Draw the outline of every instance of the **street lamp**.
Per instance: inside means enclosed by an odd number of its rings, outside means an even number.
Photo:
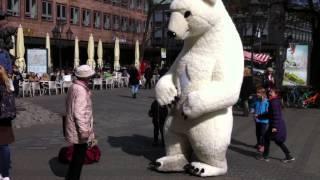
[[[268,5],[264,2],[259,1],[255,0],[251,0],[250,5],[251,25],[251,71],[254,75],[253,71],[254,63],[254,50],[255,42],[256,38],[258,38],[260,42],[260,51],[261,49],[261,45],[262,41],[261,41],[264,29],[268,19],[266,13],[266,7],[268,7]]]
[[[66,33],[66,36],[68,40],[71,40],[73,36],[73,33],[70,27],[69,27]]]
[[[63,30],[65,23],[65,21],[61,20],[56,20],[56,24],[52,31],[53,38],[56,40],[56,44],[58,45],[59,53],[59,66],[60,70],[62,67],[61,47],[62,49],[61,44],[57,41],[62,39],[62,36]]]

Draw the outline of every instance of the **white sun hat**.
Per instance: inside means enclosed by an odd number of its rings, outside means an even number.
[[[77,67],[75,71],[75,76],[81,78],[88,78],[94,75],[95,73],[95,71],[88,65],[82,65],[78,67]]]

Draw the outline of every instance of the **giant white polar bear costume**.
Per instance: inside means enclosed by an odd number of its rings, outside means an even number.
[[[167,105],[174,102],[175,106],[172,110],[168,118],[165,126],[166,134],[166,156],[159,159],[150,165],[157,170],[167,172],[188,170],[191,174],[204,177],[221,175],[227,172],[226,152],[230,142],[233,123],[232,106],[238,99],[240,89],[242,81],[244,64],[242,43],[236,29],[221,0],[174,0],[170,8],[172,12],[169,25],[169,36],[184,40],[184,47],[167,74],[160,79],[156,87],[156,98],[161,105]]]

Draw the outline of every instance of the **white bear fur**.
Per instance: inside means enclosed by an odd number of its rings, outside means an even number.
[[[156,99],[162,105],[167,105],[172,103],[177,95],[180,99],[170,113],[165,126],[166,152],[166,156],[157,160],[161,165],[156,170],[167,172],[174,171],[184,171],[184,166],[190,164],[199,170],[205,170],[202,173],[193,171],[191,173],[198,176],[216,176],[224,174],[227,172],[226,152],[230,143],[231,135],[233,124],[232,106],[237,102],[242,82],[244,64],[242,43],[237,31],[221,0],[174,0],[170,7],[172,12],[169,25],[169,30],[176,33],[178,39],[184,39],[184,47],[166,75],[161,78],[157,84],[156,89]],[[191,16],[184,18],[185,11],[191,11]],[[192,153],[196,158],[195,160],[191,159]],[[187,115],[187,119],[183,118]]]

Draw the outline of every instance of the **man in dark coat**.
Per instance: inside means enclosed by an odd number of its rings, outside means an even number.
[[[243,83],[242,84],[240,93],[240,97],[243,107],[243,112],[244,116],[248,116],[249,114],[249,97],[253,94],[255,93],[253,82],[253,78],[250,69],[246,67],[244,71]]]
[[[162,106],[155,100],[154,100],[148,113],[151,118],[152,116],[152,120],[154,127],[154,138],[153,145],[156,146],[158,145],[158,142],[159,130],[161,134],[161,138],[162,146],[164,146],[164,131],[163,133],[164,124],[168,114],[168,110],[166,106]]]
[[[153,76],[153,73],[151,67],[148,67],[145,71],[145,72],[144,76],[146,80],[145,86],[146,90],[147,88],[151,89],[151,80]]]

